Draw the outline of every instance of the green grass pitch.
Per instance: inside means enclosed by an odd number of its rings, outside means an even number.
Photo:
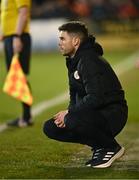
[[[113,164],[110,168],[104,169],[96,169],[84,167],[84,162],[90,158],[91,154],[90,148],[89,147],[77,144],[71,144],[54,141],[49,139],[43,134],[42,129],[44,121],[52,116],[60,110],[66,108],[68,101],[48,109],[34,118],[35,123],[33,127],[22,128],[24,129],[12,128],[8,129],[0,133],[0,178],[3,179],[74,179],[88,179],[86,178],[95,179],[114,179],[118,178],[123,179],[130,179],[139,178],[139,123],[139,69],[131,68],[131,69],[119,76],[126,93],[126,97],[129,105],[129,116],[127,125],[117,138],[119,141],[126,149],[125,155]],[[34,105],[35,105],[44,100],[48,100],[60,94],[68,89],[67,75],[64,58],[58,52],[44,53],[41,54],[35,53],[32,55],[31,72],[29,79],[31,83],[34,99]],[[4,123],[10,119],[19,116],[21,112],[21,107],[19,102],[11,97],[10,97],[2,92],[2,88],[6,72],[5,69],[4,58],[1,54],[0,59],[0,124]],[[105,56],[112,65],[116,64],[129,57],[135,51],[124,49],[118,50],[107,50]]]

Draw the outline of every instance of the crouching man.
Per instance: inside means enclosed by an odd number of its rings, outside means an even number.
[[[44,127],[44,132],[49,138],[54,139],[59,141],[77,143],[83,144],[87,145],[91,147],[93,151],[93,155],[91,159],[85,163],[87,167],[88,166],[96,168],[105,168],[110,166],[114,161],[122,156],[124,152],[124,147],[121,147],[117,141],[116,141],[115,137],[122,130],[126,123],[128,114],[128,109],[123,90],[118,78],[108,62],[103,58],[103,50],[101,46],[96,42],[93,36],[89,35],[88,30],[84,23],[76,21],[73,21],[66,23],[59,27],[59,47],[61,52],[63,56],[66,56],[66,63],[68,71],[69,85],[70,98],[70,102],[67,110],[59,112],[51,119],[45,122]]]

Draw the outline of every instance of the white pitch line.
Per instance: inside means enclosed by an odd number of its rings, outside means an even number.
[[[32,112],[33,117],[35,117],[40,114],[45,110],[49,108],[53,107],[59,104],[64,102],[64,101],[68,100],[68,92],[67,91],[65,92],[64,93],[60,95],[55,97],[55,98],[41,102],[35,106],[33,107]]]
[[[67,91],[65,92],[64,93],[59,95],[60,96],[57,96],[52,99],[41,102],[33,107],[32,109],[32,113],[33,117],[35,117],[42,113],[43,111],[55,106],[64,102],[67,100],[68,100],[68,93]],[[131,69],[135,66],[135,62],[139,56],[139,52],[137,52],[135,53],[130,56],[126,58],[122,61],[116,65],[113,66],[114,69],[117,74],[120,75],[126,72]],[[2,132],[8,128],[8,127],[5,123],[0,125],[0,132]]]
[[[138,51],[134,53],[128,57],[124,59],[119,63],[114,65],[113,67],[116,73],[116,74],[121,75],[125,73],[131,69],[135,67],[135,61],[138,60],[139,60],[139,51]]]
[[[39,115],[44,111],[50,108],[60,104],[66,101],[67,99],[68,101],[68,93],[67,91],[49,100],[43,101],[39,103],[32,108],[32,116],[35,117]],[[8,127],[6,123],[4,123],[0,125],[0,133],[6,130],[7,128],[8,130]]]
[[[7,128],[8,130],[8,127],[6,123],[4,123],[0,125],[0,133],[6,130]]]

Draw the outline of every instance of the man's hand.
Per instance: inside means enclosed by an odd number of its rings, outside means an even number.
[[[13,49],[15,54],[21,52],[21,51],[23,47],[22,42],[20,38],[21,37],[14,37],[13,40]]]
[[[68,112],[68,110],[64,110],[66,111],[61,111],[54,116],[54,123],[55,123],[57,127],[64,128],[65,127],[64,118],[65,116]]]
[[[4,39],[4,37],[1,27],[0,28],[0,41],[3,41]]]
[[[4,38],[3,35],[0,34],[0,41],[3,41]]]
[[[135,64],[136,68],[139,68],[139,60],[137,60]]]

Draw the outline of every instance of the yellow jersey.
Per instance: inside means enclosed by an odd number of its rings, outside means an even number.
[[[11,35],[16,33],[15,30],[16,30],[16,26],[18,17],[18,12],[19,8],[24,7],[22,6],[27,6],[29,9],[30,12],[31,2],[31,0],[1,0],[1,27],[3,35],[6,36]],[[23,32],[29,32],[29,24],[30,18],[30,14],[29,12],[28,19],[28,20],[24,29]]]

